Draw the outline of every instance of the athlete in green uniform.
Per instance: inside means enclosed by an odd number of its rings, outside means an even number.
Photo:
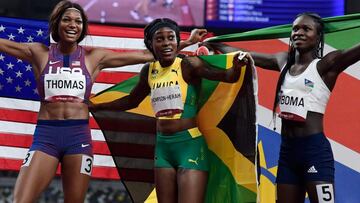
[[[106,109],[117,109],[122,111],[137,107],[146,96],[151,95],[151,102],[157,121],[157,134],[155,154],[155,181],[157,196],[159,202],[173,202],[200,203],[204,202],[205,193],[208,174],[207,146],[203,136],[197,127],[196,118],[198,111],[198,99],[200,86],[202,78],[232,83],[239,79],[241,67],[246,64],[242,61],[238,60],[238,53],[234,56],[232,68],[225,70],[218,70],[209,68],[204,62],[197,57],[189,57],[179,58],[178,56],[180,37],[180,31],[178,25],[170,19],[163,18],[152,21],[144,30],[144,41],[146,46],[153,54],[156,61],[145,65],[142,69],[140,75],[140,80],[129,95],[109,103],[105,103],[92,106],[93,110]]]

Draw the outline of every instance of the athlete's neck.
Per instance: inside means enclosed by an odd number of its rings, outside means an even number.
[[[58,50],[63,54],[66,55],[68,55],[74,52],[74,50],[75,52],[78,46],[77,43],[60,43],[60,41],[57,45]]]
[[[171,66],[174,62],[176,58],[176,57],[171,60],[163,60],[159,59],[159,62],[162,68],[165,68]]]

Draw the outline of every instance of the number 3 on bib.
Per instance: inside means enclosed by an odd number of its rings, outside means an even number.
[[[80,173],[85,174],[91,176],[93,161],[93,157],[87,155],[83,155],[82,157],[82,161],[81,166]]]
[[[34,151],[29,151],[26,155],[26,157],[25,157],[21,166],[21,167],[25,167],[29,166],[31,161],[34,154]]]

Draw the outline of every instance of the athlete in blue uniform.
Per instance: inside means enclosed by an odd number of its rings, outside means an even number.
[[[351,65],[360,60],[360,44],[345,50],[333,51],[323,56],[324,40],[324,25],[322,19],[315,13],[304,13],[298,15],[293,23],[289,47],[289,51],[275,54],[266,54],[250,52],[257,66],[267,69],[281,72],[277,86],[273,112],[279,105],[282,122],[281,134],[282,140],[277,175],[277,203],[304,203],[305,192],[309,193],[309,198],[312,203],[334,203],[334,160],[330,144],[323,132],[323,119],[326,106],[339,74]],[[223,52],[231,52],[239,49],[218,43],[203,43],[209,48]]]
[[[155,182],[158,202],[204,203],[205,192],[207,180],[208,162],[208,149],[203,136],[197,127],[196,119],[199,90],[202,78],[227,82],[236,82],[240,75],[240,69],[244,62],[237,59],[238,55],[235,55],[233,61],[233,67],[224,71],[208,68],[204,62],[197,57],[189,57],[181,58],[177,57],[180,38],[178,25],[174,21],[164,18],[162,19],[156,19],[146,26],[144,33],[145,38],[144,41],[146,46],[154,55],[157,61],[147,64],[142,68],[139,81],[129,95],[109,103],[100,104],[93,106],[94,110],[107,109],[112,109],[125,110],[137,107],[140,103],[147,95],[151,94],[151,102],[157,121],[157,138],[155,152]]]
[[[67,1],[61,1],[56,6],[51,14],[49,22],[51,35],[56,44],[49,47],[39,43],[18,43],[0,38],[0,52],[4,52],[17,58],[25,60],[31,63],[33,68],[41,101],[37,124],[32,145],[23,162],[15,187],[14,202],[19,203],[36,201],[40,194],[48,185],[54,176],[60,161],[65,202],[77,203],[84,202],[84,200],[92,170],[93,156],[89,122],[88,102],[92,85],[101,69],[148,62],[153,60],[153,56],[149,51],[140,52],[124,52],[120,53],[98,48],[84,48],[77,44],[83,40],[87,33],[88,21],[83,9],[78,4]],[[207,31],[200,28],[186,41],[181,44],[182,47],[196,43]]]

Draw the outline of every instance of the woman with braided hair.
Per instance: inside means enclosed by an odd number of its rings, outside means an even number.
[[[314,13],[302,13],[297,16],[293,23],[288,51],[274,54],[266,54],[250,52],[257,66],[262,68],[281,72],[277,85],[273,109],[274,117],[277,106],[281,107],[279,116],[282,120],[281,135],[281,144],[276,181],[277,185],[277,203],[303,203],[307,191],[311,203],[324,202],[334,202],[334,160],[330,143],[324,134],[323,122],[324,114],[331,92],[335,85],[338,75],[351,65],[360,60],[360,44],[345,50],[335,50],[323,56],[324,42],[324,24],[320,16]],[[223,52],[231,52],[239,49],[219,43],[206,42],[202,44],[211,49]]]
[[[182,58],[178,56],[180,37],[180,31],[177,23],[172,20],[165,18],[156,19],[146,26],[144,33],[144,41],[147,49],[153,53],[156,61],[147,64],[141,69],[139,81],[130,94],[112,102],[99,104],[91,107],[94,110],[109,109],[115,109],[122,111],[137,107],[144,100],[147,95],[151,95],[151,103],[155,113],[157,134],[155,152],[155,183],[158,202],[200,203],[204,202],[208,173],[208,149],[204,138],[197,126],[196,118],[198,111],[199,92],[202,78],[232,83],[237,81],[240,75],[240,70],[244,63],[238,59],[238,54],[234,56],[232,68],[225,70],[218,70],[208,67],[202,60],[197,57],[184,57]]]

